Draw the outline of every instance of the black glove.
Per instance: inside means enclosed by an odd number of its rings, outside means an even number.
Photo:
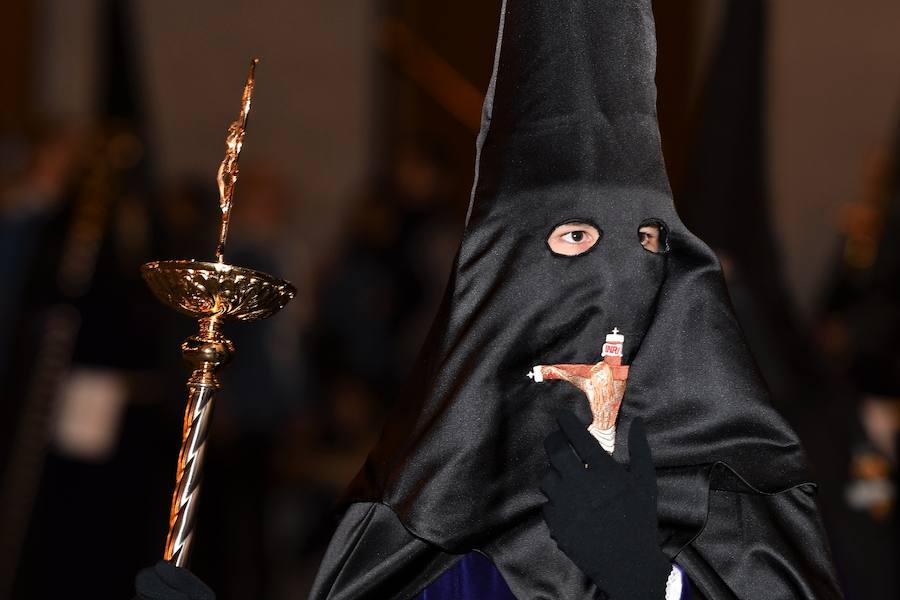
[[[146,568],[140,571],[135,579],[135,583],[137,595],[135,600],[215,600],[215,594],[207,585],[186,569],[178,567],[167,561],[162,560],[154,566]]]
[[[549,529],[559,548],[604,592],[613,600],[664,600],[667,580],[673,566],[660,549],[658,540],[656,476],[643,424],[639,418],[632,422],[629,438],[630,468],[620,465],[607,453],[573,413],[563,413],[558,420],[561,429],[546,438],[544,445],[552,466],[543,481],[542,489],[550,501],[542,509]]]

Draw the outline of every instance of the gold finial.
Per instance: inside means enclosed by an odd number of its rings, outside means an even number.
[[[220,196],[220,206],[222,214],[219,238],[216,251],[217,262],[224,263],[224,254],[233,202],[234,188],[239,175],[238,160],[241,151],[248,117],[251,107],[256,66],[259,62],[258,57],[251,60],[248,74],[242,96],[241,110],[237,119],[231,123],[228,129],[225,142],[226,146],[225,156],[218,170],[217,179]]]

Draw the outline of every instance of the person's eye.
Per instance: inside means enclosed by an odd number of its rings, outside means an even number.
[[[578,244],[590,239],[590,233],[580,230],[570,232],[561,236],[561,239],[567,243]]]
[[[567,256],[576,256],[584,253],[591,249],[598,242],[602,235],[601,230],[591,224],[582,222],[571,222],[556,226],[547,239],[548,248],[556,254]]]
[[[667,234],[667,230],[665,226],[660,220],[650,219],[641,223],[638,232],[638,239],[641,246],[646,250],[652,253],[663,253],[668,251]]]

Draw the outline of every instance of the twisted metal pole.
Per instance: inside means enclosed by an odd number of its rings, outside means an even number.
[[[176,477],[176,485],[171,504],[168,533],[163,557],[178,566],[185,567],[189,559],[192,543],[204,461],[215,396],[221,385],[217,374],[217,370],[229,362],[234,352],[233,344],[221,334],[219,318],[213,317],[201,321],[201,335],[188,338],[182,345],[183,356],[194,368],[187,385],[189,391],[184,420],[182,443],[179,455]]]

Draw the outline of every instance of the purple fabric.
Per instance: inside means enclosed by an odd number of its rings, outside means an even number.
[[[673,566],[679,571],[681,575],[682,585],[680,600],[693,600],[693,595],[691,589],[690,583],[687,575],[683,568],[680,567],[677,563],[673,563]]]
[[[416,596],[413,600],[516,600],[514,596],[499,572],[489,559],[477,552],[468,553],[458,562]]]

